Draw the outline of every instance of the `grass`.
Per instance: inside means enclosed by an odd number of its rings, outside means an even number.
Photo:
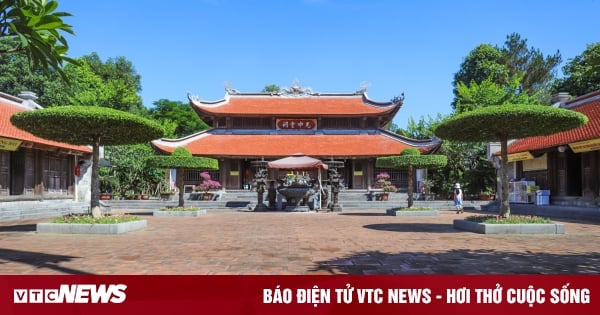
[[[523,216],[513,215],[508,218],[505,218],[498,215],[478,215],[474,216],[470,216],[465,218],[465,220],[474,222],[490,224],[545,224],[552,223],[551,219],[541,217],[531,216]]]
[[[197,211],[201,209],[197,207],[196,207],[165,207],[158,209],[161,211]]]
[[[434,209],[427,207],[412,207],[408,208],[404,207],[397,207],[392,209],[395,211],[430,211]]]
[[[59,223],[82,224],[112,224],[136,221],[140,220],[139,216],[125,215],[117,215],[103,216],[98,218],[94,218],[90,215],[71,214],[60,217],[55,218],[50,221],[52,223]]]

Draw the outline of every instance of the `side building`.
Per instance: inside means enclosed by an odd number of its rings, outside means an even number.
[[[244,93],[228,88],[223,99],[215,101],[205,101],[188,94],[190,104],[202,120],[213,128],[179,139],[162,139],[151,142],[156,150],[164,154],[171,153],[176,147],[186,147],[195,155],[215,158],[219,160],[220,171],[213,173],[213,178],[220,180],[226,189],[249,189],[257,166],[269,161],[300,153],[320,159],[326,163],[334,163],[338,166],[346,187],[350,189],[366,189],[372,185],[378,172],[389,171],[396,186],[406,189],[407,181],[406,171],[375,169],[376,157],[398,155],[404,149],[410,147],[417,148],[425,155],[439,148],[440,141],[410,139],[385,130],[384,126],[390,122],[403,105],[404,97],[398,97],[386,102],[379,102],[369,99],[364,89],[351,93],[318,93],[294,83],[292,87],[273,93]],[[199,182],[198,171],[187,170],[184,180],[186,184],[193,185]],[[270,174],[271,179],[282,174]]]
[[[558,106],[585,114],[589,120],[587,124],[581,127],[547,136],[532,137],[516,140],[508,145],[509,160],[513,160],[512,178],[516,181],[530,181],[542,190],[548,190],[550,194],[549,200],[554,204],[581,206],[600,206],[600,91],[597,91],[569,100],[569,96],[563,92],[556,95],[554,106]]]
[[[36,96],[30,92],[21,93],[18,97],[0,92],[0,199],[4,200],[15,199],[26,199],[35,195],[44,195],[44,198],[57,198],[74,199],[76,194],[78,181],[82,179],[92,151],[89,147],[63,143],[42,139],[15,127],[9,120],[12,115],[19,112],[31,110],[39,110],[43,108],[35,102]],[[85,199],[83,194],[80,199]]]

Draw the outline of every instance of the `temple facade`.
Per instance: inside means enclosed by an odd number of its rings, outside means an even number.
[[[600,205],[600,91],[596,91],[573,99],[566,93],[555,94],[554,105],[582,113],[588,117],[589,121],[586,125],[574,129],[545,136],[531,137],[517,140],[508,145],[509,160],[512,166],[512,177],[515,182],[528,182],[533,183],[542,190],[548,190],[551,195],[550,199],[552,204],[595,206]]]
[[[389,171],[396,186],[407,188],[406,171],[375,169],[376,157],[399,155],[404,148],[413,147],[425,154],[435,151],[440,145],[439,141],[410,139],[385,130],[384,126],[390,122],[401,108],[404,100],[403,96],[384,102],[371,100],[364,89],[351,93],[319,93],[295,83],[290,87],[275,93],[244,93],[227,87],[223,100],[206,101],[188,94],[190,104],[195,112],[212,128],[180,139],[160,139],[152,142],[153,147],[162,154],[172,153],[178,147],[187,147],[194,156],[212,157],[219,160],[219,171],[211,174],[227,189],[248,189],[258,167],[269,161],[300,153],[319,159],[327,163],[335,164],[342,176],[346,189],[367,189],[374,182],[376,174],[381,171]],[[184,182],[190,186],[199,182],[198,171],[188,170]],[[269,177],[274,178],[281,175],[271,173]]]
[[[15,196],[42,195],[69,198],[73,198],[77,181],[81,179],[85,168],[89,163],[92,151],[90,147],[74,145],[43,139],[17,128],[10,121],[10,117],[16,113],[31,110],[42,110],[41,106],[35,102],[36,96],[30,92],[21,93],[18,97],[0,92],[0,195],[3,200],[8,196]]]

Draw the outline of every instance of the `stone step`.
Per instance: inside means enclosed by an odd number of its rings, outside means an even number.
[[[354,210],[377,209],[384,210],[397,207],[407,207],[407,194],[395,193],[388,201],[367,201],[366,192],[341,192],[339,198],[339,203],[343,210]],[[191,200],[184,200],[185,206],[195,206],[202,209],[219,210],[243,210],[254,209],[257,203],[257,196],[255,192],[228,192],[222,200],[213,201]],[[172,200],[164,201],[155,199],[147,200],[110,200],[105,202],[114,209],[131,210],[146,209],[150,210],[168,206],[175,206],[179,203],[176,198]],[[453,210],[453,201],[449,200],[440,200],[432,201],[414,200],[413,207],[428,207],[440,210]],[[486,201],[466,201],[464,204],[465,208],[480,209],[482,205],[490,203]]]

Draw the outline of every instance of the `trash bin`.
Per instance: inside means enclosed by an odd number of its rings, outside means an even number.
[[[536,205],[549,205],[550,203],[550,190],[537,190],[536,193]]]

